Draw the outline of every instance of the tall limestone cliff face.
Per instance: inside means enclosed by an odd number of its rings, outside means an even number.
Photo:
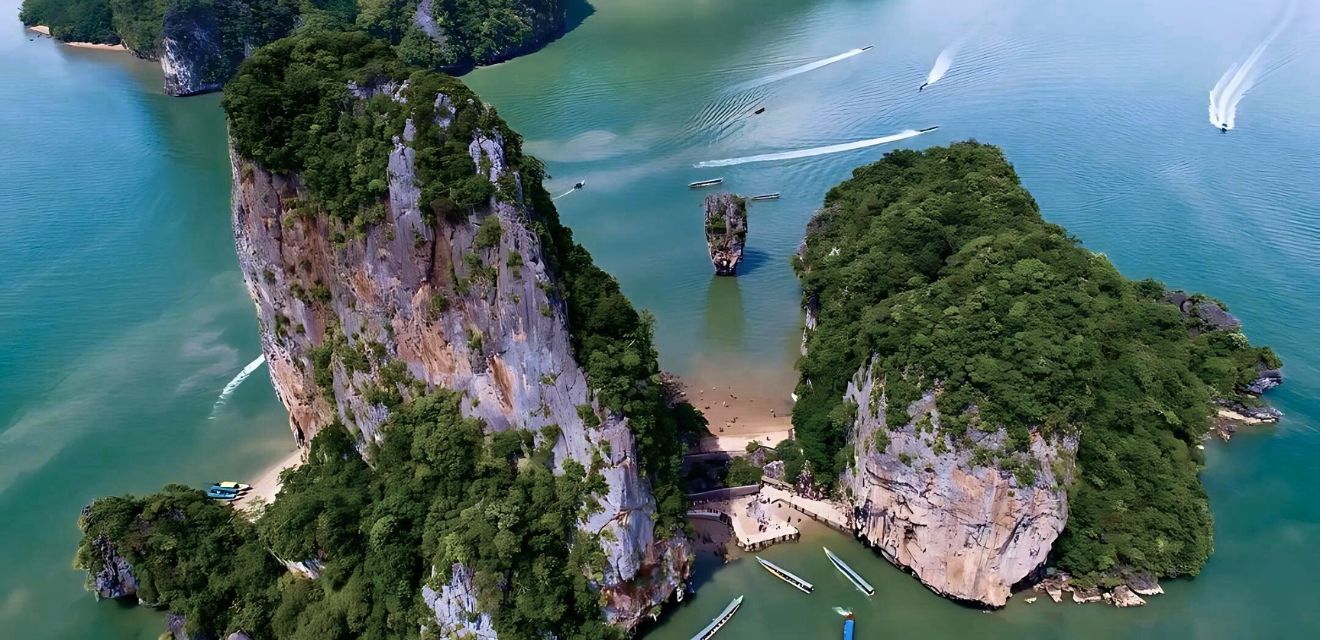
[[[297,19],[296,7],[282,0],[214,0],[182,3],[177,0],[170,3],[163,16],[159,57],[164,77],[164,93],[173,96],[187,96],[219,90],[254,48],[286,35],[293,29]]]
[[[580,526],[599,536],[610,566],[600,583],[607,620],[631,628],[654,606],[668,598],[688,572],[688,547],[682,538],[657,539],[654,524],[656,505],[639,463],[627,418],[600,407],[573,352],[566,304],[556,293],[556,278],[536,229],[538,213],[529,206],[523,176],[506,162],[506,144],[500,132],[478,129],[467,146],[478,172],[501,188],[459,222],[424,212],[412,145],[417,129],[410,119],[395,140],[388,162],[388,201],[381,221],[355,232],[338,218],[299,210],[309,195],[298,175],[276,175],[233,152],[233,230],[245,283],[257,307],[263,348],[277,394],[287,407],[294,436],[301,445],[336,419],[357,434],[363,450],[382,439],[381,427],[392,405],[440,386],[464,393],[464,413],[484,420],[490,430],[527,429],[547,437],[541,429],[557,424],[556,465],[572,458],[591,469],[594,457],[609,489],[600,499],[603,508]],[[444,632],[464,631],[488,638],[489,619],[475,614],[469,572],[459,567],[444,593],[426,593]],[[407,85],[391,82],[369,87],[350,87],[357,102],[382,94],[404,103]],[[449,95],[435,95],[437,126],[448,130],[454,109]]]
[[[950,598],[992,606],[1004,606],[1014,585],[1044,564],[1053,543],[1067,522],[1067,493],[1078,441],[1070,436],[1051,443],[1033,432],[1028,454],[1039,472],[1025,485],[1013,474],[973,460],[974,448],[1001,449],[1006,436],[1003,431],[972,435],[974,447],[954,448],[940,431],[940,418],[933,393],[928,393],[908,408],[913,419],[905,425],[886,425],[884,383],[874,378],[869,364],[858,371],[847,390],[846,399],[857,406],[853,435],[855,464],[844,473],[841,484],[854,503],[857,533],[882,552],[888,560],[912,572],[931,589]]]

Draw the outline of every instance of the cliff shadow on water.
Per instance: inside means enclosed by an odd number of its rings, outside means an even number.
[[[736,353],[740,351],[742,340],[745,334],[744,308],[739,280],[735,278],[712,276],[707,292],[707,297],[702,352],[708,355],[731,352]]]

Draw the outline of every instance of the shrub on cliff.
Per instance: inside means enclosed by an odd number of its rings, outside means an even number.
[[[817,329],[809,336],[793,418],[796,432],[815,478],[835,478],[849,461],[847,442],[853,417],[841,398],[850,378],[874,354],[877,358],[875,373],[884,383],[890,424],[908,421],[906,407],[924,391],[937,388],[943,438],[954,447],[968,446],[970,430],[1007,430],[1005,450],[984,452],[980,459],[1032,478],[1014,454],[1028,447],[1030,427],[1049,437],[1080,431],[1077,480],[1071,488],[1070,520],[1057,546],[1060,566],[1085,577],[1120,567],[1135,567],[1163,575],[1195,574],[1211,551],[1211,516],[1198,476],[1200,461],[1194,446],[1208,429],[1213,398],[1238,397],[1261,363],[1276,361],[1271,351],[1251,347],[1238,332],[1190,333],[1190,322],[1162,298],[1165,288],[1155,281],[1127,281],[1104,257],[1085,250],[1061,228],[1043,221],[1034,202],[997,148],[970,142],[924,151],[896,151],[829,191],[822,212],[809,226],[801,272],[805,301],[819,303]]]

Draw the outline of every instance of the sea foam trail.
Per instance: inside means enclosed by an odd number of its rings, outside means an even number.
[[[840,54],[783,71],[760,78],[739,84],[734,87],[734,91],[744,91],[782,80],[838,62],[862,53],[870,48],[869,46],[864,48],[856,48]]]
[[[222,390],[216,403],[217,408],[222,403],[253,373],[266,361],[264,354],[246,365]]]
[[[845,143],[805,149],[749,156],[698,162],[694,166],[700,168],[729,166],[750,163],[804,158],[860,149],[903,140],[918,136],[936,130],[937,126],[921,130],[907,130],[891,135]]]
[[[954,57],[962,43],[960,40],[946,48],[939,53],[935,62],[928,75],[923,87],[932,85],[944,77],[954,61]]]
[[[1209,122],[1217,128],[1233,129],[1235,125],[1237,106],[1253,86],[1257,78],[1257,64],[1267,49],[1286,27],[1292,16],[1296,2],[1289,2],[1281,19],[1265,38],[1243,62],[1232,64],[1219,79],[1209,95]]]

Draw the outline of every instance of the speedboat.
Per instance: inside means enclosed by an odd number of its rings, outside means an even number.
[[[242,492],[250,490],[251,486],[247,484],[230,481],[221,481],[214,484],[215,486],[226,489],[230,489],[238,492]]]
[[[918,133],[924,133],[936,130],[940,127],[937,124],[936,126],[932,126],[924,128],[918,130]]]
[[[861,51],[865,51],[869,50],[873,48],[873,45],[868,45],[862,48],[861,47]]]
[[[753,115],[758,115],[764,113],[766,109],[765,107],[758,107],[753,113]]]
[[[781,198],[778,192],[773,193],[769,193],[751,196],[749,199],[753,201],[772,200]]]
[[[576,183],[573,187],[574,190],[580,189],[584,187],[585,183],[585,180]]]

